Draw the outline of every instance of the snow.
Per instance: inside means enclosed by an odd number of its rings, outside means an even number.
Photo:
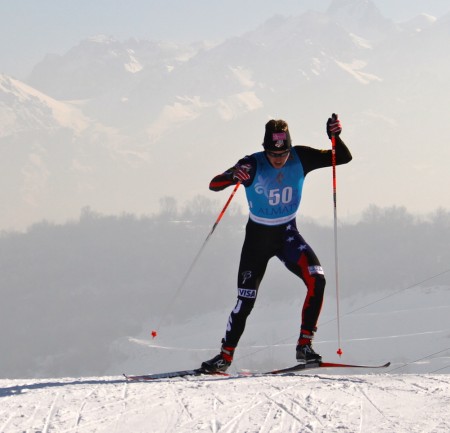
[[[446,375],[398,375],[394,374],[336,375],[321,372],[284,377],[208,377],[162,380],[146,383],[127,382],[120,377],[95,377],[74,379],[22,380],[0,380],[0,432],[5,433],[28,432],[96,432],[150,432],[154,433],[163,432],[262,432],[390,432],[403,433],[448,432],[450,428],[449,406],[450,400],[450,377]]]
[[[224,121],[229,121],[243,115],[248,112],[257,110],[263,107],[264,105],[263,101],[260,100],[257,95],[253,92],[247,91],[249,92],[241,92],[220,100],[218,104],[218,110],[219,114]]]
[[[199,96],[192,97],[194,98],[178,96],[173,104],[165,106],[160,114],[150,125],[147,129],[147,132],[149,139],[155,141],[161,139],[165,134],[169,134],[171,130],[192,120],[200,116],[201,111],[209,106],[209,104],[201,100]]]
[[[354,43],[362,48],[369,49],[373,49],[372,43],[368,40],[364,38],[358,36],[352,33],[349,33],[350,38],[354,41]]]
[[[413,31],[419,32],[429,27],[434,24],[437,20],[437,18],[428,14],[424,13],[423,13],[406,22],[402,25],[403,29]]]
[[[243,87],[249,88],[253,88],[256,84],[253,78],[252,77],[252,71],[244,67],[238,67],[234,68],[230,65],[229,68],[232,73],[238,81]]]
[[[373,74],[366,73],[361,71],[366,65],[366,63],[362,61],[356,60],[349,64],[335,60],[336,64],[351,75],[358,81],[363,84],[368,84],[372,81],[382,81],[381,78]]]
[[[129,55],[130,59],[130,61],[124,65],[125,69],[129,72],[134,73],[140,72],[143,68],[143,65],[136,59],[134,51],[129,49],[127,51]]]
[[[32,115],[34,107],[42,117],[47,110],[51,112],[56,122],[63,127],[71,128],[79,134],[90,126],[90,120],[83,114],[79,108],[70,104],[56,100],[37,90],[21,81],[2,75],[0,78],[0,92],[5,92],[8,96],[8,98],[27,105],[27,112]],[[11,109],[9,110],[2,110],[4,114],[9,117],[6,122],[7,125],[13,127],[18,117],[18,113]],[[33,117],[37,117],[36,113]]]

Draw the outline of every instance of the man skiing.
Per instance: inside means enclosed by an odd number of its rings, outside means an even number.
[[[264,275],[269,259],[275,256],[279,258],[289,270],[302,279],[306,286],[307,291],[302,310],[300,333],[296,348],[296,358],[299,363],[305,363],[321,361],[321,356],[312,349],[312,342],[322,305],[325,285],[324,272],[316,255],[300,234],[296,225],[296,214],[300,204],[304,178],[310,171],[320,168],[332,166],[332,151],[316,149],[304,146],[292,146],[288,125],[285,121],[272,119],[265,125],[264,150],[243,158],[233,167],[212,179],[210,189],[214,191],[220,191],[229,186],[240,182],[244,185],[249,206],[249,217],[239,265],[237,286],[238,290],[237,303],[230,315],[220,353],[213,358],[202,363],[201,368],[209,372],[226,371],[232,362],[234,352],[245,327],[246,321],[255,303],[259,286]],[[335,137],[336,164],[345,164],[352,160],[352,155],[340,137],[342,128],[337,115],[333,114],[327,121],[327,133],[329,138]]]

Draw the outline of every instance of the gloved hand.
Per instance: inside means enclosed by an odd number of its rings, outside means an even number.
[[[250,176],[249,171],[252,167],[248,164],[244,164],[240,165],[238,164],[234,167],[233,178],[233,179],[237,180],[241,182],[244,182],[250,179]]]
[[[332,135],[337,136],[341,133],[342,129],[342,127],[339,119],[337,114],[333,113],[331,118],[328,119],[326,126],[327,134],[330,139],[332,138]]]

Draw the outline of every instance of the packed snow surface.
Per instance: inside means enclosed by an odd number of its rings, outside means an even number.
[[[295,376],[273,377],[203,377],[162,380],[143,383],[125,381],[120,377],[107,377],[25,380],[0,380],[0,433],[94,432],[109,432],[139,433],[180,432],[248,433],[291,432],[391,432],[401,433],[450,432],[450,376],[445,374],[423,375],[394,374],[334,375],[322,371]]]

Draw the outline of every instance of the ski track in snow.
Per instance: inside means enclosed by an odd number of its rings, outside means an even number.
[[[299,376],[273,377],[203,377],[161,380],[146,383],[128,382],[117,377],[101,378],[34,380],[0,380],[0,433],[130,433],[188,433],[200,431],[210,433],[299,433],[335,432],[418,433],[446,433],[450,431],[450,375],[417,375],[383,374],[349,375],[304,374]]]

